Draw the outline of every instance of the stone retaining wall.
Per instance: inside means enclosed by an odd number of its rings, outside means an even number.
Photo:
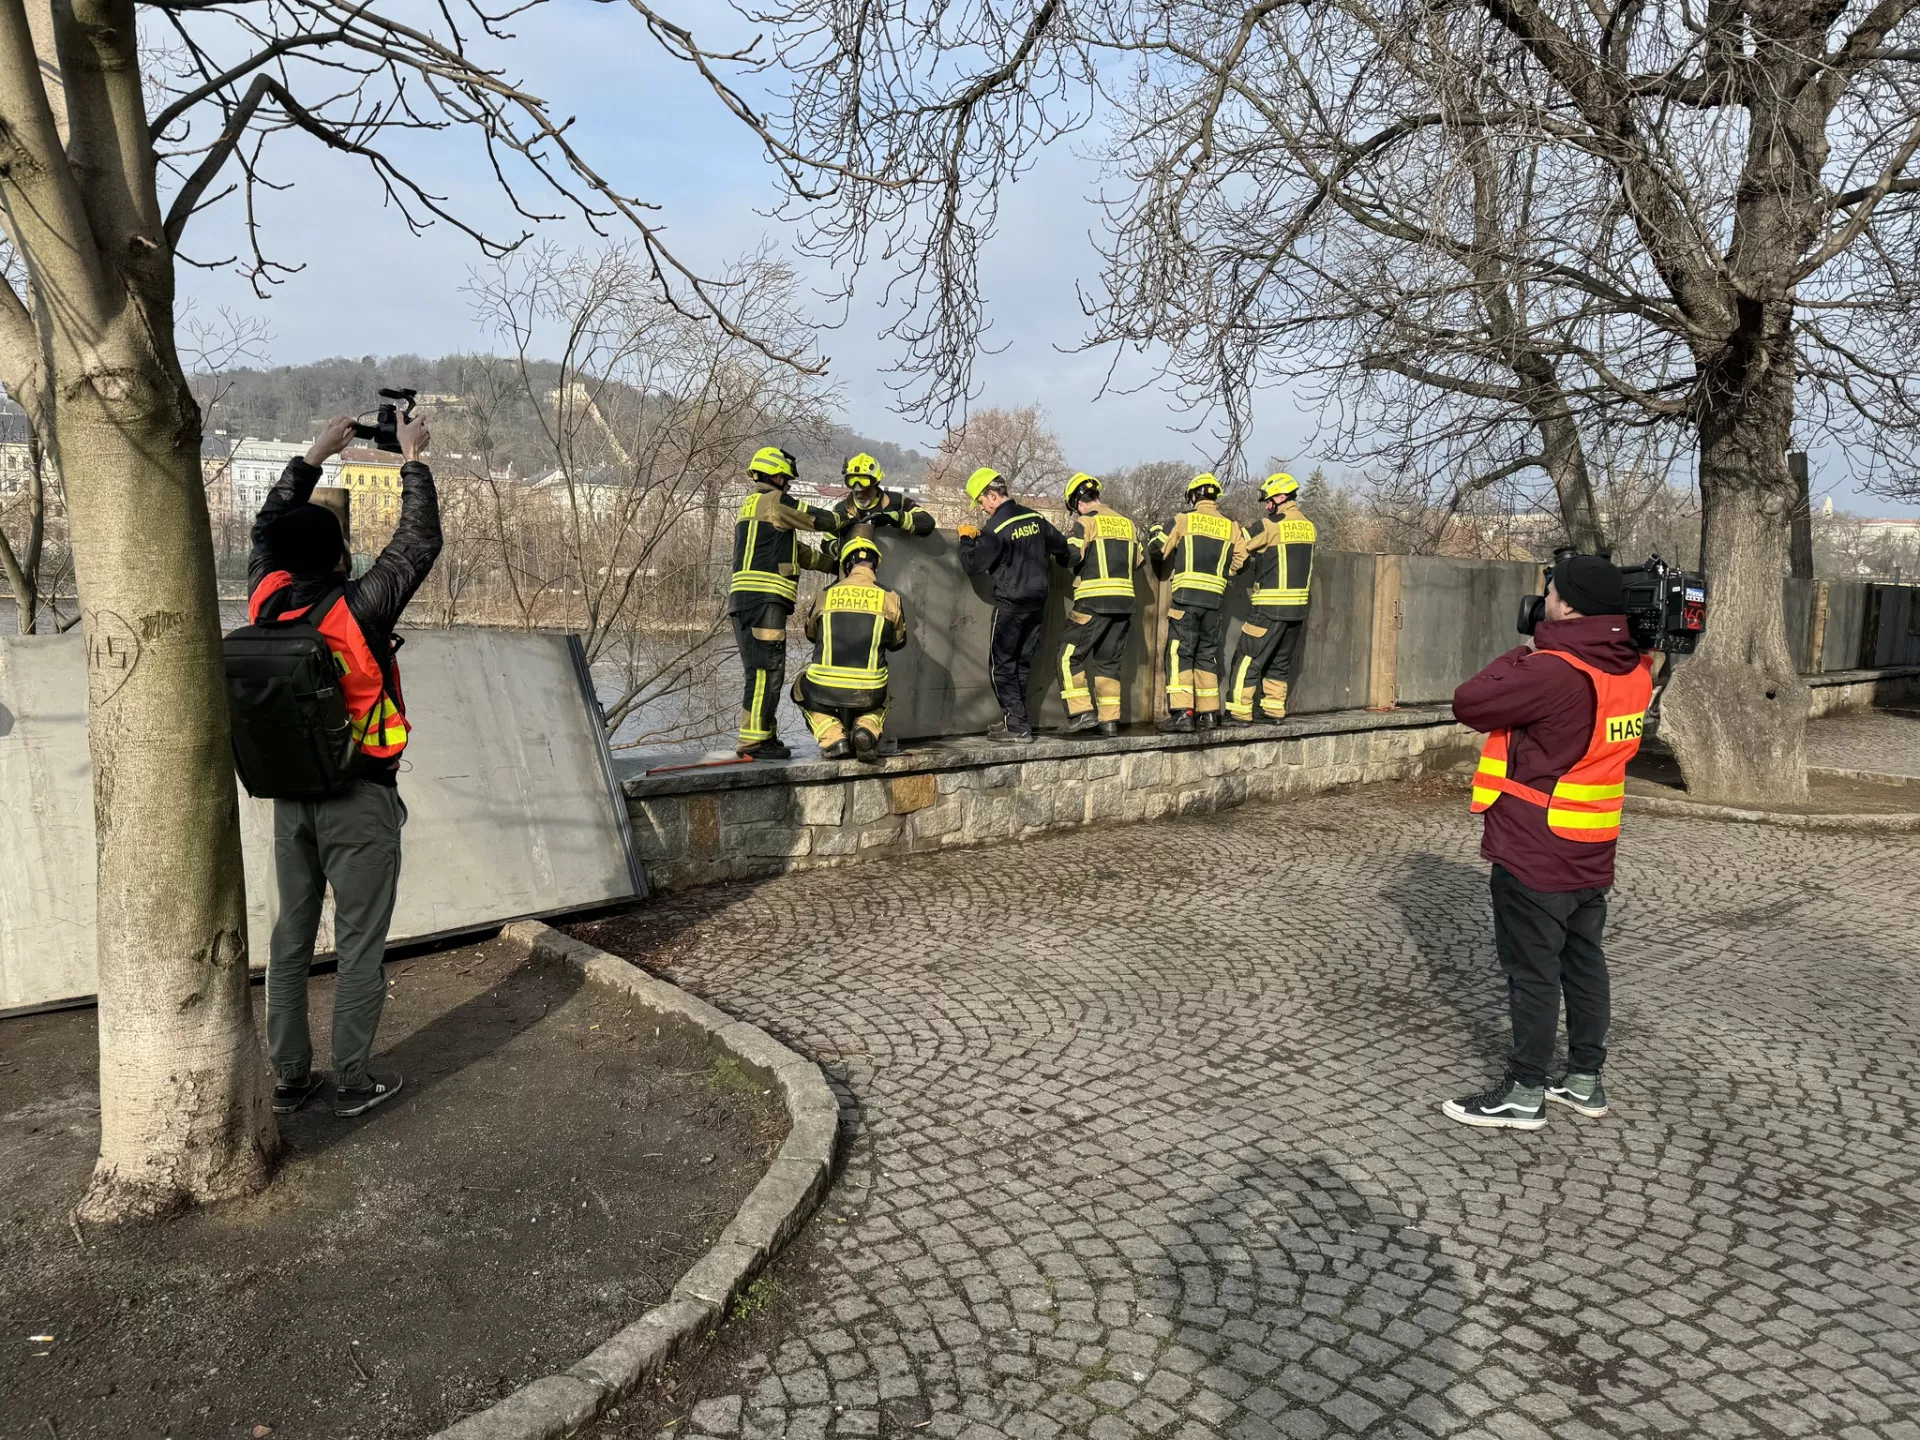
[[[1053,829],[1206,813],[1251,801],[1276,800],[1344,785],[1413,777],[1454,764],[1475,751],[1479,738],[1441,709],[1319,716],[1269,729],[1183,737],[1142,736],[1090,742],[1047,740],[1016,749],[975,742],[928,746],[869,767],[850,761],[728,767],[630,779],[626,784],[635,837],[651,888],[666,891],[890,855],[1028,837]]]
[[[1864,712],[1877,706],[1920,699],[1920,667],[1892,667],[1884,669],[1846,671],[1803,677],[1810,688],[1809,718]]]

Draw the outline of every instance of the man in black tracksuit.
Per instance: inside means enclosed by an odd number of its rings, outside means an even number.
[[[991,468],[976,469],[966,484],[969,498],[985,515],[982,525],[959,527],[961,568],[970,576],[992,575],[995,603],[990,668],[994,692],[1003,712],[1003,722],[986,732],[989,739],[1003,743],[1029,743],[1034,737],[1026,700],[1031,664],[1040,638],[1047,596],[1049,559],[1067,567],[1071,558],[1066,538],[1039,513],[1011,499],[1005,479]]]

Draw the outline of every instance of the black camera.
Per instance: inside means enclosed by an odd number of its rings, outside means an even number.
[[[1623,607],[1635,645],[1641,650],[1685,655],[1693,652],[1705,627],[1707,588],[1705,576],[1670,567],[1655,553],[1638,567],[1622,567]],[[1545,617],[1545,595],[1527,595],[1521,601],[1517,623],[1519,634],[1532,635]],[[1573,547],[1560,547],[1553,552],[1556,566],[1577,553]],[[1551,584],[1554,566],[1546,567],[1545,580]],[[1600,551],[1601,558],[1611,559],[1610,552]]]
[[[357,421],[353,431],[356,438],[373,441],[376,449],[399,454],[402,448],[397,437],[397,428],[402,415],[409,421],[413,418],[417,390],[411,388],[383,389],[377,392],[385,403],[378,407],[376,421],[372,424]]]

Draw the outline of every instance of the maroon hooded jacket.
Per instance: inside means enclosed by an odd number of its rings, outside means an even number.
[[[1452,709],[1457,720],[1479,731],[1512,730],[1507,775],[1519,783],[1550,793],[1556,783],[1584,754],[1597,717],[1594,684],[1575,667],[1546,659],[1527,659],[1527,646],[1503,654],[1456,690]],[[1531,890],[1559,892],[1612,885],[1616,842],[1575,842],[1552,833],[1544,808],[1505,794],[1483,814],[1482,856],[1500,865]],[[1534,647],[1542,651],[1565,651],[1609,674],[1628,674],[1641,660],[1623,617],[1615,614],[1539,624]]]

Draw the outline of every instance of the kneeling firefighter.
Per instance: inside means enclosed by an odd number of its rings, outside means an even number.
[[[884,489],[884,471],[872,455],[860,453],[847,460],[842,475],[850,493],[833,508],[840,530],[844,532],[856,524],[893,526],[908,534],[924,538],[936,529],[934,516],[902,492]]]
[[[885,655],[905,645],[904,609],[898,595],[880,585],[876,576],[882,553],[872,539],[855,532],[842,543],[838,556],[842,577],[818,596],[806,621],[805,634],[816,646],[813,659],[792,689],[825,759],[838,759],[853,753],[863,760],[876,759],[888,706],[888,668]]]
[[[729,607],[745,678],[736,753],[763,759],[786,759],[792,752],[777,736],[777,705],[785,674],[787,623],[797,601],[799,571],[803,568],[835,573],[829,550],[800,544],[798,532],[836,533],[839,524],[831,511],[795,500],[787,492],[798,471],[791,453],[771,445],[756,452],[747,469],[753,487],[737,512]]]
[[[1117,735],[1121,704],[1121,663],[1135,608],[1134,570],[1145,560],[1131,520],[1100,502],[1101,486],[1095,477],[1079,472],[1068,481],[1064,495],[1070,520],[1067,538],[1071,553],[1072,599],[1061,657],[1062,697],[1070,716],[1066,734],[1098,729],[1105,736]]]
[[[1155,563],[1171,563],[1171,606],[1168,612],[1167,696],[1170,714],[1157,728],[1166,732],[1187,732],[1219,724],[1219,664],[1225,626],[1224,602],[1228,581],[1246,563],[1247,534],[1239,524],[1219,511],[1220,482],[1209,472],[1192,478],[1186,492],[1191,506],[1168,527],[1154,526],[1147,548]]]
[[[1280,473],[1268,477],[1261,490],[1266,515],[1260,528],[1248,541],[1249,563],[1254,573],[1250,612],[1243,627],[1223,724],[1238,726],[1277,722],[1285,716],[1290,683],[1306,628],[1316,528],[1297,506],[1298,484],[1290,474]]]

